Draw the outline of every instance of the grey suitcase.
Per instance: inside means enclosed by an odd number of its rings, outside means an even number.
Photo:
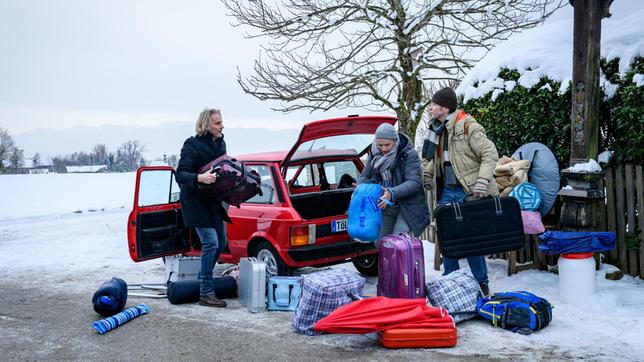
[[[169,256],[165,257],[165,277],[166,282],[174,282],[188,280],[199,280],[200,264],[200,257],[191,257],[175,255],[176,256]]]
[[[238,292],[241,305],[247,307],[250,312],[255,313],[266,311],[266,264],[254,257],[240,258],[240,264],[238,284]]]

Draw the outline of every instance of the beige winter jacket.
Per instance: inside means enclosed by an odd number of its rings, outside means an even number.
[[[487,138],[484,128],[468,114],[461,110],[457,110],[450,115],[446,127],[449,136],[448,141],[449,157],[457,179],[467,193],[471,193],[478,177],[489,180],[488,189],[489,195],[495,196],[500,194],[494,178],[494,172],[498,158],[498,153],[494,143]],[[424,179],[433,179],[433,185],[436,185],[436,177],[441,176],[443,172],[443,157],[442,152],[436,152],[435,158],[426,165],[424,172]],[[442,135],[438,145],[444,143]],[[468,128],[466,135],[465,128],[466,123]]]

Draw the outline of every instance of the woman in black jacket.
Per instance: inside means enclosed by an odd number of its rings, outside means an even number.
[[[229,220],[220,200],[213,199],[200,193],[197,187],[198,183],[209,184],[216,182],[217,178],[216,174],[208,171],[199,174],[200,168],[226,153],[226,146],[223,135],[223,123],[220,111],[216,109],[205,109],[199,116],[195,126],[196,134],[185,141],[181,150],[180,160],[176,171],[177,179],[181,189],[180,194],[181,208],[185,226],[194,227],[201,240],[202,248],[201,252],[200,281],[200,295],[199,304],[214,307],[225,307],[226,303],[215,296],[214,289],[213,270],[221,252],[227,244],[227,239],[224,222]]]

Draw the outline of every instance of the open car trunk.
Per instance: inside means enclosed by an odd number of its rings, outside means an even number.
[[[353,191],[352,187],[346,189],[322,191],[295,195],[291,195],[291,200],[294,207],[301,217],[306,220],[346,214]]]

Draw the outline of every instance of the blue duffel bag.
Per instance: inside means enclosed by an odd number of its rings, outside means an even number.
[[[379,238],[379,234],[382,221],[382,210],[378,206],[378,200],[382,194],[382,189],[379,184],[369,183],[362,183],[354,190],[348,211],[348,232],[349,236],[359,241],[370,242]]]

